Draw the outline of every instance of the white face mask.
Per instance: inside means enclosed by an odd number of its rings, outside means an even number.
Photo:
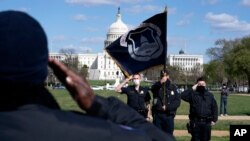
[[[139,79],[135,79],[134,81],[133,79],[134,84],[138,86],[140,84],[140,80]]]

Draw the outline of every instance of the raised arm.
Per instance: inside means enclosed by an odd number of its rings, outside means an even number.
[[[121,93],[122,91],[122,87],[129,82],[132,78],[132,76],[131,76],[127,78],[115,88],[115,91]]]
[[[76,101],[80,108],[81,108],[84,110],[89,109],[91,106],[95,98],[94,92],[93,91],[90,86],[87,82],[85,78],[82,78],[69,69],[62,63],[54,59],[50,58],[49,59],[49,65],[52,69],[54,73],[57,77],[65,86],[70,93],[74,100]]]

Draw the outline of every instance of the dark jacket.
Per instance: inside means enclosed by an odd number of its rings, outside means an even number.
[[[160,82],[156,82],[152,87],[151,90],[153,94],[153,111],[156,112],[164,112],[171,115],[175,115],[177,109],[180,105],[181,100],[180,95],[177,91],[177,87],[170,82],[172,81],[167,80],[165,85],[164,82],[162,85]],[[163,111],[162,106],[165,105],[166,105],[166,111]],[[164,94],[164,84],[165,86],[165,97]]]
[[[222,88],[221,91],[221,97],[224,98],[228,98],[226,97],[230,94],[229,93],[227,88]]]
[[[194,89],[188,89],[181,94],[181,97],[182,99],[190,104],[190,112],[189,116],[190,120],[192,120],[202,118],[207,118],[208,120],[216,122],[218,119],[218,110],[217,103],[212,93],[211,93],[206,90],[203,94],[193,90]]]
[[[14,100],[17,104],[13,106],[2,107],[0,113],[0,140],[3,141],[85,141],[89,140],[94,141],[128,141],[126,140],[135,141],[152,141],[175,140],[169,135],[164,133],[158,129],[152,124],[147,121],[135,111],[122,102],[112,97],[106,99],[97,96],[91,108],[85,114],[81,113],[60,110],[52,97],[47,98],[37,95],[50,95],[45,88],[41,88],[42,93],[38,94],[35,93],[31,94],[28,90],[22,91],[16,91],[16,95],[12,93],[12,96],[19,96],[17,94],[30,97],[23,98],[18,103],[18,100]],[[0,95],[8,95],[8,91],[2,91]],[[6,101],[13,102],[9,97],[4,97]],[[36,92],[34,90],[30,92]],[[41,97],[38,99],[35,97]],[[46,102],[40,102],[42,101],[48,101]],[[16,97],[11,98],[15,99]]]
[[[131,107],[136,110],[145,110],[147,109],[146,105],[147,101],[149,103],[151,99],[151,97],[148,91],[149,91],[148,88],[140,86],[139,89],[139,91],[136,90],[134,84],[133,86],[129,86],[125,88],[120,89],[122,90],[121,94],[126,94],[127,96],[127,104]]]

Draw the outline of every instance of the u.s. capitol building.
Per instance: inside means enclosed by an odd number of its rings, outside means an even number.
[[[124,77],[120,69],[115,63],[105,50],[104,49],[102,53],[92,53],[74,54],[74,56],[77,56],[79,63],[80,67],[84,65],[85,65],[89,68],[88,73],[88,79],[93,80],[113,80],[117,78],[121,79],[122,78]],[[203,60],[203,56],[201,55],[191,55],[185,54],[182,50],[180,53],[175,55],[171,54],[168,57],[168,64],[172,66],[177,66],[179,67],[181,71],[188,72],[186,73],[193,71],[196,67],[196,70],[198,66],[200,73],[202,70]],[[116,19],[114,23],[111,24],[107,33],[107,37],[105,41],[104,42],[104,48],[105,48],[122,35],[128,31],[128,27],[123,23],[119,7],[116,15]],[[60,60],[64,60],[66,56],[62,53],[49,53],[50,57]]]
[[[168,55],[168,63],[170,66],[174,66],[179,68],[179,70],[188,74],[195,71],[201,73],[203,70],[203,55],[186,54],[185,54],[183,50],[181,50],[180,49],[179,54],[172,54]]]
[[[104,49],[102,53],[93,53],[73,54],[78,57],[80,65],[83,66],[83,65],[87,65],[89,69],[88,74],[89,72],[88,79],[93,80],[113,80],[117,78],[122,78],[123,76],[120,69],[119,68],[114,62]],[[128,27],[123,23],[120,11],[120,9],[118,9],[115,22],[111,24],[108,31],[106,40],[104,42],[104,48],[111,44],[111,43],[117,39],[122,35],[128,31]],[[64,54],[60,53],[50,53],[50,57],[60,60],[66,59],[65,58]]]

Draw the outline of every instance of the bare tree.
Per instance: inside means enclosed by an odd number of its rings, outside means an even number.
[[[161,66],[156,66],[158,67],[154,67],[146,70],[142,72],[145,78],[147,78],[149,80],[155,81],[159,80],[160,75],[160,71],[164,68]]]
[[[87,65],[84,64],[80,69],[79,72],[80,76],[85,77],[83,78],[88,78],[88,69],[89,69]]]
[[[77,56],[74,49],[61,49],[59,52],[63,54],[65,57],[65,59],[61,61],[66,65],[66,66],[77,73],[79,72],[79,63],[78,54]]]
[[[189,81],[194,82],[198,79],[197,78],[203,75],[202,70],[202,66],[200,64],[196,64],[196,66],[195,64],[189,73]]]

